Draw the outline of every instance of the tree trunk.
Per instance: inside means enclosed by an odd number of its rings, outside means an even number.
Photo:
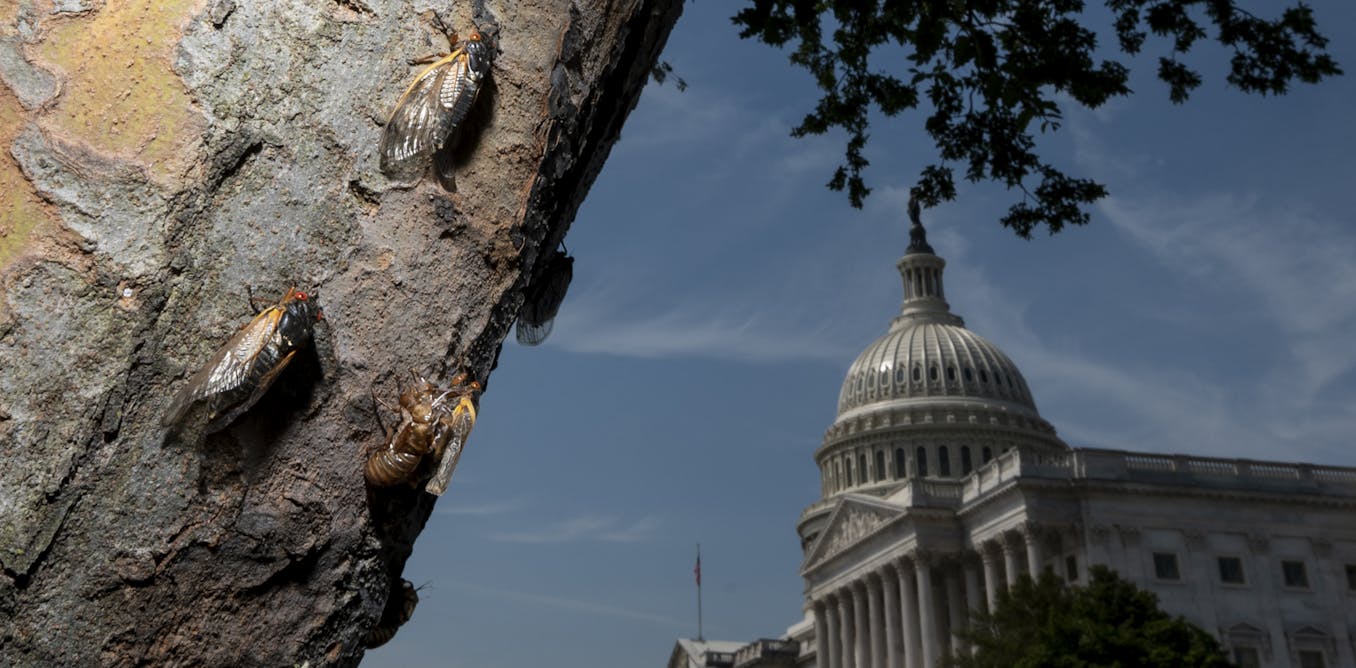
[[[363,478],[363,461],[384,439],[372,393],[392,403],[402,374],[412,368],[446,376],[463,363],[485,383],[533,273],[562,239],[682,9],[680,0],[478,0],[445,4],[380,0],[20,0],[0,9],[0,254],[0,567],[0,663],[19,665],[352,665],[359,661],[435,498],[407,487],[370,491]],[[391,183],[378,172],[377,142],[388,111],[417,71],[406,60],[448,50],[431,7],[465,36],[473,24],[493,39],[494,66],[457,146],[454,192],[428,177],[414,186]],[[246,288],[273,301],[292,285],[315,292],[324,314],[314,338],[255,407],[223,431],[171,433],[160,424],[170,396],[250,316]]]

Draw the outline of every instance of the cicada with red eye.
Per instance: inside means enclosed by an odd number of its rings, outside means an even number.
[[[415,484],[421,476],[421,465],[426,461],[434,461],[436,469],[425,490],[440,496],[445,490],[476,418],[476,402],[481,391],[481,385],[462,372],[454,376],[448,387],[440,387],[412,372],[413,380],[400,394],[398,411],[402,419],[395,431],[389,434],[382,447],[370,456],[365,466],[365,478],[373,487],[387,487],[404,482]]]
[[[225,427],[253,406],[264,394],[300,349],[309,343],[313,335],[314,324],[323,316],[313,297],[292,287],[278,303],[259,312],[250,322],[239,329],[175,395],[162,421],[165,426],[171,426],[179,422],[192,405],[206,400],[209,414],[208,432],[215,431]]]
[[[458,40],[454,34],[448,36],[453,48],[451,54],[435,56],[436,60],[420,73],[399,99],[383,131],[379,148],[381,171],[391,179],[408,182],[420,179],[427,169],[432,155],[441,149],[470,112],[492,63],[492,50],[486,39],[474,29],[466,40]]]
[[[550,333],[556,316],[572,279],[573,258],[563,248],[556,252],[533,280],[524,290],[524,300],[520,308],[515,333],[517,341],[523,345],[533,346],[542,343]]]

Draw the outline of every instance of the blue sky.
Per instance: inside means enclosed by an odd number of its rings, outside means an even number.
[[[802,615],[796,516],[820,491],[811,455],[832,420],[842,375],[859,351],[884,332],[902,297],[895,263],[907,244],[906,187],[933,155],[916,117],[877,124],[868,155],[874,194],[860,212],[823,187],[842,153],[841,136],[793,140],[787,134],[816,100],[807,75],[787,65],[784,53],[735,37],[732,3],[689,2],[664,54],[690,87],[649,86],[568,235],[576,276],[551,338],[538,349],[507,343],[456,477],[417,544],[405,576],[423,587],[416,615],[389,645],[369,653],[365,665],[487,668],[661,665],[678,637],[695,635],[694,549],[702,542],[706,637],[735,640],[777,636]],[[1241,95],[1213,75],[1186,106],[1174,107],[1152,75],[1157,51],[1135,62],[1137,95],[1092,112],[1068,109],[1065,129],[1041,139],[1042,153],[1075,174],[1098,177],[1112,189],[1089,226],[1023,242],[996,223],[1012,196],[993,186],[962,186],[959,200],[923,213],[933,247],[947,260],[947,298],[970,328],[1000,346],[1021,367],[1042,413],[1071,445],[1356,465],[1356,228],[1355,81],[1351,75],[1273,99]],[[1331,0],[1314,6],[1339,62],[1356,73],[1356,5]],[[1228,56],[1213,51],[1197,61],[1216,76]]]

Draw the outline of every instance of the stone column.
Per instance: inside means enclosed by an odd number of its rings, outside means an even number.
[[[851,599],[852,595],[850,587],[844,587],[839,593],[840,643],[839,657],[842,668],[855,668],[853,647],[854,643],[854,629],[852,605]]]
[[[829,633],[827,625],[827,607],[823,599],[816,599],[812,605],[814,619],[816,658],[816,664],[818,668],[829,668],[828,653],[828,643]]]
[[[1037,523],[1027,522],[1022,528],[1022,535],[1025,541],[1029,572],[1033,580],[1038,580],[1042,572],[1044,560],[1042,541],[1042,531]]]
[[[901,594],[901,610],[906,668],[924,668],[922,663],[921,636],[918,593],[913,564],[907,561],[901,561],[897,571]]]
[[[869,594],[862,581],[858,580],[851,585],[853,600],[854,628],[855,634],[853,649],[854,656],[853,665],[857,668],[869,668],[870,656],[869,644],[870,640],[870,624],[867,613],[867,603]]]
[[[936,601],[932,584],[930,555],[923,552],[917,552],[914,557],[915,565],[915,577],[918,593],[919,622],[922,648],[921,655],[921,668],[933,668],[940,654],[939,649],[938,626],[935,619]]]
[[[824,608],[826,615],[826,630],[827,634],[820,646],[817,662],[820,668],[842,668],[841,657],[841,621],[838,613],[839,607],[835,596],[831,594],[825,597]]]
[[[1011,589],[1020,574],[1020,557],[1019,552],[1021,539],[1019,535],[1014,532],[1006,533],[1002,546],[1004,559],[1006,580],[1008,588]]]
[[[964,562],[964,580],[966,604],[966,624],[968,628],[968,619],[973,612],[981,610],[983,605],[983,591],[980,586],[979,566],[975,554],[969,554]]]
[[[944,566],[944,579],[946,592],[947,614],[949,638],[949,645],[944,652],[949,653],[959,651],[961,640],[959,635],[963,627],[964,613],[964,597],[962,592],[959,568],[959,563],[949,563]]]
[[[885,649],[884,616],[882,608],[882,601],[883,593],[880,579],[877,574],[871,573],[865,579],[867,599],[867,614],[870,621],[869,625],[870,663],[871,668],[885,668]]]
[[[880,574],[883,592],[884,617],[886,649],[886,668],[904,668],[903,664],[904,652],[898,577],[895,567],[891,565],[882,570]]]
[[[986,542],[981,554],[984,571],[986,600],[988,612],[992,614],[996,607],[1001,578],[999,571],[1000,563],[999,548],[991,542]]]

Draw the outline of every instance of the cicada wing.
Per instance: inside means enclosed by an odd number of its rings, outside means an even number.
[[[447,440],[434,474],[425,486],[426,491],[440,497],[446,490],[476,419],[476,409],[471,396],[461,396],[445,426],[447,433],[438,435]]]
[[[208,424],[207,432],[217,431],[227,426],[238,417],[254,406],[267,391],[280,373],[290,362],[296,354],[294,350],[288,352],[281,360],[270,369],[266,370],[254,383],[253,389],[247,397],[240,401],[231,405],[214,407],[219,414]]]
[[[557,314],[572,280],[573,257],[559,251],[550,261],[533,284],[527,288],[523,304],[520,309],[515,335],[519,343],[525,345],[537,345],[544,341],[552,330],[553,320]]]
[[[170,426],[177,423],[194,403],[205,398],[240,388],[251,376],[258,355],[271,340],[283,312],[282,308],[272,307],[263,311],[233,335],[222,347],[217,350],[205,365],[190,378],[174,397],[162,421],[163,426]]]
[[[516,339],[519,344],[527,346],[535,346],[541,344],[549,335],[553,327],[554,320],[548,320],[543,323],[537,324],[530,324],[521,319],[516,323],[515,333]]]
[[[460,50],[433,63],[419,75],[398,101],[383,131],[379,147],[381,171],[391,179],[399,181],[414,181],[420,179],[427,167],[429,158],[445,138],[447,114],[441,99],[441,94],[446,78],[462,59]]]

